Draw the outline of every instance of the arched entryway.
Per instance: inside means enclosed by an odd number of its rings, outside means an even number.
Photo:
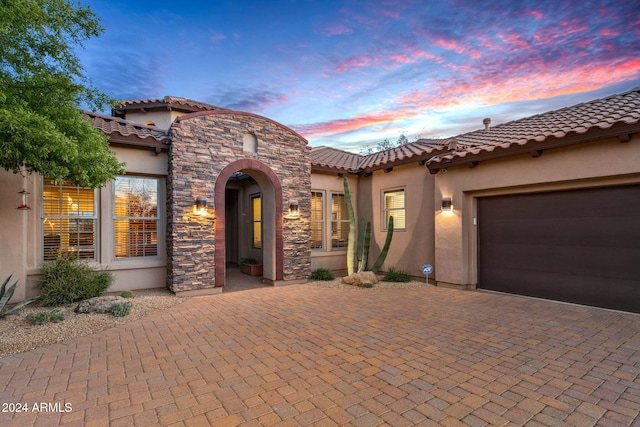
[[[241,172],[253,178],[260,187],[262,198],[262,221],[263,227],[262,242],[263,276],[264,281],[268,283],[274,283],[283,279],[283,204],[282,187],[279,179],[269,167],[260,161],[252,159],[241,159],[228,164],[220,173],[215,184],[214,206],[216,218],[215,225],[215,279],[216,287],[224,286],[226,273],[226,263],[227,259],[225,226],[227,222],[226,213],[226,191],[228,182],[235,173]]]

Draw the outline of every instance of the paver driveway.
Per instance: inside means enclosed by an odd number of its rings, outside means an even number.
[[[299,285],[192,298],[168,311],[110,330],[0,360],[1,404],[0,425],[146,426],[151,425],[203,426],[214,425],[472,425],[639,425],[640,395],[640,316],[505,295],[430,287],[389,291],[365,289],[342,290]],[[7,413],[8,406],[14,403],[27,404],[27,412]],[[40,403],[50,403],[49,412],[33,412]]]

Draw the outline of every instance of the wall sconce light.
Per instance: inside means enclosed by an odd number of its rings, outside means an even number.
[[[21,203],[18,207],[17,209],[22,210],[30,210],[32,209],[28,206],[27,199],[27,194],[31,194],[24,189],[17,193],[22,195],[21,196]]]
[[[201,216],[207,216],[208,211],[207,210],[207,198],[203,196],[198,196],[195,202],[196,213]]]
[[[450,197],[444,197],[442,200],[441,206],[442,212],[452,212],[453,210],[452,198]]]
[[[299,206],[298,201],[294,200],[292,200],[291,202],[290,200],[289,211],[287,217],[290,218],[297,218],[299,215]]]

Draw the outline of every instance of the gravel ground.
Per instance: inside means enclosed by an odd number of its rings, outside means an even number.
[[[131,313],[124,317],[115,317],[110,314],[78,314],[73,311],[78,303],[66,305],[58,308],[68,311],[68,317],[60,323],[47,323],[43,325],[34,325],[25,318],[30,313],[36,313],[50,310],[52,308],[42,307],[34,303],[21,309],[17,315],[11,315],[0,319],[0,358],[7,356],[32,350],[36,348],[90,334],[127,323],[144,317],[155,312],[163,310],[183,302],[187,298],[176,296],[167,289],[133,290],[134,297],[130,301],[134,304]],[[424,282],[415,281],[403,283],[379,282],[371,288],[363,288],[342,284],[339,279],[332,281],[317,281],[309,282],[305,285],[345,290],[371,292],[427,286]]]
[[[184,301],[186,297],[177,297],[167,289],[158,289],[140,290],[132,291],[134,296],[130,301],[134,304],[130,314],[123,317],[116,317],[111,314],[78,314],[73,311],[78,303],[69,304],[58,308],[68,311],[68,317],[60,323],[47,323],[43,325],[35,325],[26,319],[27,314],[49,311],[51,307],[43,307],[33,303],[22,308],[17,315],[10,315],[0,319],[0,358],[10,355],[32,350],[39,347],[94,333],[139,319],[153,313],[176,305]]]

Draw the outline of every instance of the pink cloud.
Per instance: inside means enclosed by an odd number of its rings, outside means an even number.
[[[620,35],[621,34],[619,31],[608,28],[606,28],[601,30],[600,30],[599,34],[606,37],[615,37]]]
[[[333,36],[348,34],[352,33],[353,31],[352,29],[345,26],[341,24],[337,24],[327,28],[327,32],[326,35],[330,37]]]
[[[453,51],[460,54],[466,51],[466,49],[464,46],[460,45],[458,41],[449,39],[450,40],[444,39],[438,39],[431,45],[441,47],[447,50]]]
[[[354,68],[365,67],[371,65],[372,61],[371,57],[362,55],[358,56],[351,57],[341,62],[335,67],[335,71],[340,73],[345,72],[349,70]]]
[[[348,119],[342,119],[306,125],[296,126],[294,129],[306,138],[312,138],[327,135],[331,135],[359,130],[363,128],[390,123],[409,117],[401,112],[380,112],[382,113],[364,114],[360,114]],[[412,117],[415,115],[409,115]]]

